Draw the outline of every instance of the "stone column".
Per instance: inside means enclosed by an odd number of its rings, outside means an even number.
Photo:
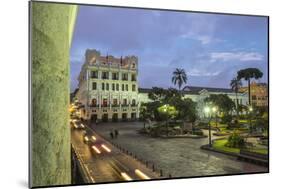
[[[30,168],[30,187],[53,185],[64,185],[71,184],[71,145],[68,107],[69,103],[70,85],[69,80],[69,53],[73,29],[77,11],[77,6],[72,5],[36,2],[30,2],[30,14],[31,24],[30,28],[31,34],[31,60],[30,64],[31,70],[31,121],[30,138],[31,144],[30,151],[31,155]]]

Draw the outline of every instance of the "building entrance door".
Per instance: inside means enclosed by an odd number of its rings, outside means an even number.
[[[115,122],[119,121],[118,120],[118,114],[116,113],[114,113],[112,117],[112,121]]]
[[[131,118],[132,120],[136,120],[136,113],[131,113]]]
[[[103,122],[107,122],[108,120],[108,114],[103,114],[102,119]]]
[[[91,122],[96,123],[97,119],[97,114],[92,114],[91,117]]]
[[[127,113],[122,113],[122,121],[127,121]]]

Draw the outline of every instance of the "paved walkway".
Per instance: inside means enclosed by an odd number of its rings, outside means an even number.
[[[144,135],[138,134],[137,130],[142,128],[143,124],[139,122],[129,122],[125,123],[120,122],[116,123],[101,123],[97,125],[93,124],[90,126],[97,132],[108,140],[125,148],[142,159],[152,162],[159,168],[163,170],[165,176],[170,174],[174,177],[188,177],[210,175],[235,174],[244,173],[267,172],[268,169],[264,167],[236,160],[236,158],[221,154],[200,149],[201,146],[208,143],[208,138],[197,139],[185,138],[164,139],[158,138],[154,138]],[[116,139],[110,139],[109,131],[117,128],[119,132],[119,137]]]

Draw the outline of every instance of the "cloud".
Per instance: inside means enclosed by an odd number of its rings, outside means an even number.
[[[223,61],[243,61],[241,62],[250,61],[261,61],[265,58],[264,57],[262,54],[255,52],[215,52],[210,54],[210,62]]]
[[[199,69],[201,70],[194,68],[188,71],[187,72],[188,75],[191,76],[216,76],[220,74],[220,71],[216,71],[210,72],[205,70]]]
[[[191,39],[195,40],[200,41],[202,45],[206,45],[212,43],[219,42],[223,42],[224,40],[217,38],[212,37],[212,36],[207,34],[203,35],[192,33],[186,33],[188,34],[184,34],[180,35],[181,38],[186,39]]]

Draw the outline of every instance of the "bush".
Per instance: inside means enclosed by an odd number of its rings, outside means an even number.
[[[245,146],[245,143],[244,138],[241,137],[238,133],[234,132],[233,134],[229,136],[228,141],[226,144],[227,147],[237,148],[241,148]]]
[[[232,119],[232,116],[230,115],[224,115],[221,119],[221,123],[223,124],[227,124],[231,123]]]
[[[203,136],[203,131],[201,130],[194,130],[193,133],[195,135]]]

